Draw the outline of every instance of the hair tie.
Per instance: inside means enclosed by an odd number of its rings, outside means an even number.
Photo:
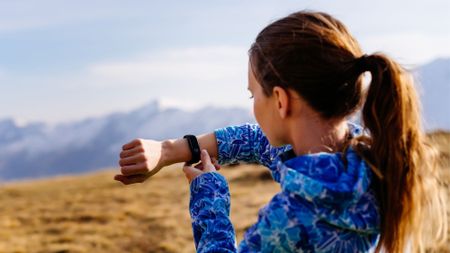
[[[362,72],[369,71],[370,69],[370,56],[366,54],[365,54],[358,58],[357,58],[354,66],[355,70],[355,72],[360,73],[364,73]]]

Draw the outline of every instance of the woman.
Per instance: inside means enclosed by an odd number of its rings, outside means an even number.
[[[178,162],[195,162],[198,155],[194,150],[201,148],[201,163],[195,167],[187,165],[183,169],[191,184],[190,210],[197,252],[366,252],[371,251],[402,252],[406,250],[424,251],[425,239],[422,232],[425,219],[434,219],[438,227],[435,239],[444,237],[445,211],[435,176],[435,169],[420,124],[419,105],[411,78],[398,64],[383,54],[364,55],[356,41],[341,22],[324,13],[302,11],[273,22],[261,31],[249,51],[248,88],[254,100],[254,114],[258,124],[227,127],[198,137],[199,148],[192,137],[161,142],[149,140],[136,140],[124,145],[120,160],[121,172],[115,179],[127,184],[141,182],[165,166]],[[269,168],[275,181],[280,183],[282,191],[260,210],[258,221],[246,233],[242,241],[236,249],[234,229],[229,219],[230,196],[225,178],[215,172],[216,168],[209,156],[217,157],[220,164],[241,161],[259,163]],[[362,127],[346,120],[362,107]],[[363,85],[364,72],[370,72],[371,80],[367,90]]]

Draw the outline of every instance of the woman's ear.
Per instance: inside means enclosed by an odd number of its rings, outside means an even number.
[[[278,86],[274,86],[272,95],[273,94],[278,112],[280,117],[284,119],[288,116],[290,108],[288,107],[290,106],[288,92],[283,88]]]

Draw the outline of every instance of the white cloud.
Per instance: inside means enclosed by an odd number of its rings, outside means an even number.
[[[218,46],[214,47],[176,49],[153,53],[134,59],[119,61],[96,63],[89,66],[88,70],[91,76],[96,79],[96,85],[124,85],[128,86],[133,85],[140,85],[156,83],[193,82],[235,81],[245,76],[247,60],[247,49],[239,47]]]
[[[183,108],[184,110],[193,111],[201,108],[203,106],[199,102],[194,100],[185,98],[186,99],[181,99],[172,97],[168,97],[164,96],[160,98],[159,99],[159,104],[162,109],[175,108]]]
[[[206,47],[170,49],[158,52],[145,53],[138,57],[119,61],[101,62],[92,64],[87,67],[88,74],[84,77],[85,81],[80,81],[76,83],[83,83],[86,89],[111,90],[126,92],[132,91],[136,94],[133,101],[142,100],[158,99],[164,107],[181,107],[188,110],[194,110],[206,105],[223,106],[240,106],[249,107],[250,100],[246,99],[248,94],[246,90],[247,84],[247,67],[248,61],[247,48],[226,46],[210,46]]]
[[[195,110],[205,106],[239,106],[250,108],[251,102],[248,98],[247,83],[247,65],[248,61],[247,48],[218,46],[210,46],[202,48],[169,49],[156,52],[144,53],[139,56],[114,61],[93,63],[79,71],[52,75],[7,76],[7,81],[14,80],[16,85],[8,85],[4,88],[0,82],[0,94],[3,99],[2,103],[16,103],[16,101],[24,101],[15,105],[12,114],[30,121],[41,120],[48,122],[70,121],[90,116],[104,115],[110,112],[132,110],[157,98],[163,108],[182,108],[186,110]],[[18,92],[19,87],[25,87]],[[5,117],[0,113],[0,118]]]
[[[238,47],[222,47],[189,48],[168,50],[160,52],[150,53],[139,58],[120,61],[97,63],[88,67],[89,74],[95,80],[94,85],[121,86],[139,86],[151,84],[185,83],[189,83],[234,82],[241,82],[242,77],[245,77],[247,65],[247,49]]]

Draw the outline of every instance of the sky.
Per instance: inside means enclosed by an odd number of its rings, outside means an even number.
[[[195,109],[204,106],[237,106],[251,108],[247,86],[248,49],[259,31],[271,22],[295,11],[306,9],[327,12],[342,21],[357,39],[366,53],[385,52],[409,68],[414,68],[438,58],[450,56],[450,0],[396,0],[363,1],[359,0],[320,1],[256,0],[189,1],[175,0],[156,1],[80,0],[75,1],[61,0],[0,0],[0,119],[13,118],[20,124],[38,121],[54,124],[103,115],[113,112],[128,111],[158,99],[163,107],[181,107],[187,109]]]

